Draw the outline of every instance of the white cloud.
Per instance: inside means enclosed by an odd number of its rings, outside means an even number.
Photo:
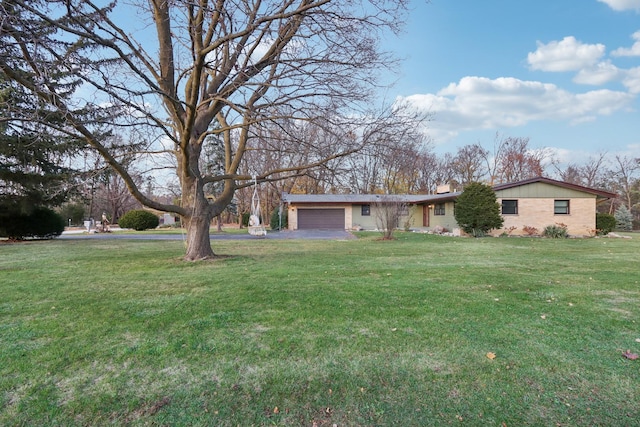
[[[402,98],[417,108],[434,114],[433,120],[429,124],[429,132],[437,144],[456,136],[461,131],[502,129],[525,125],[534,121],[565,121],[576,123],[594,120],[601,115],[608,115],[628,107],[635,97],[625,92],[606,90],[591,91],[579,94],[573,94],[552,84],[508,78],[491,79],[480,77],[465,77],[457,83],[452,83],[435,94],[419,94]]]
[[[611,56],[618,57],[640,56],[640,31],[636,31],[632,36],[635,41],[631,48],[619,48],[611,52]]]
[[[552,158],[561,164],[565,165],[576,161],[576,151],[563,148],[555,147],[550,147],[551,154]]]
[[[631,10],[635,10],[640,11],[640,0],[597,0],[606,4],[614,10],[618,11]]]
[[[628,88],[631,93],[636,94],[640,94],[640,67],[636,67],[626,71],[625,76],[623,80],[623,84]]]
[[[605,61],[599,63],[594,66],[580,70],[573,80],[577,83],[581,84],[596,85],[601,85],[611,81],[618,80],[623,73],[624,72],[620,70],[609,61]]]
[[[537,41],[537,51],[528,53],[527,60],[532,70],[536,70],[560,72],[565,71],[573,71],[596,65],[605,52],[605,46],[602,44],[584,44],[575,39],[573,36],[569,36],[560,41],[553,41],[546,44]]]

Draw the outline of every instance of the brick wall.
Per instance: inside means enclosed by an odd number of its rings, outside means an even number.
[[[493,231],[492,235],[499,235],[510,227],[518,227],[510,234],[515,235],[523,235],[523,226],[528,226],[537,228],[541,234],[546,226],[562,223],[568,226],[568,234],[576,236],[587,236],[592,235],[595,228],[596,199],[594,198],[574,198],[568,199],[570,204],[570,213],[567,215],[554,215],[554,199],[546,198],[524,198],[518,199],[518,214],[514,215],[503,215],[505,221],[502,229]],[[501,203],[501,199],[498,199],[498,203]]]

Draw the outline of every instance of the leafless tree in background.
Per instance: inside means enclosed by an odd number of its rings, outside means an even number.
[[[616,155],[614,158],[613,165],[609,175],[612,188],[620,195],[621,201],[627,208],[630,212],[634,207],[634,201],[640,196],[639,192],[640,188],[638,186],[640,179],[637,172],[640,172],[640,159]],[[616,209],[612,206],[611,213]]]
[[[480,182],[487,177],[488,173],[486,166],[486,159],[489,153],[488,150],[484,149],[479,143],[464,146],[458,149],[457,153],[451,160],[450,167],[457,182],[464,186],[473,182]]]

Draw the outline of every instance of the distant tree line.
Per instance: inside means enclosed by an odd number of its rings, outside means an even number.
[[[320,168],[306,171],[304,175],[289,179],[262,184],[260,192],[267,213],[279,207],[282,193],[335,194],[362,193],[395,194],[435,194],[438,185],[449,184],[453,190],[463,190],[469,183],[480,182],[492,185],[544,176],[587,187],[601,189],[617,193],[620,197],[598,206],[598,210],[612,215],[622,207],[629,212],[634,229],[640,228],[640,158],[609,154],[605,152],[594,154],[583,163],[561,163],[548,148],[533,148],[528,137],[505,137],[497,134],[490,148],[478,143],[462,146],[453,153],[437,154],[427,137],[415,129],[408,129],[400,137],[372,143],[352,155],[338,159]],[[240,211],[247,209],[251,194],[247,191],[236,194]],[[275,156],[269,159],[256,159],[254,163],[283,161]],[[309,132],[309,137],[321,138],[310,129],[300,128],[299,132]],[[318,138],[318,145],[324,142]]]

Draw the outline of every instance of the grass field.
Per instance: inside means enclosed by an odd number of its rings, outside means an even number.
[[[374,234],[364,234],[350,241],[304,241],[280,240],[214,241],[214,250],[225,256],[213,262],[181,262],[184,247],[180,241],[73,240],[0,244],[0,426],[44,425],[79,426],[109,425],[234,426],[430,426],[453,425],[504,426],[640,426],[640,361],[621,357],[625,350],[640,353],[640,235],[632,239],[597,239],[456,238],[400,233],[396,241],[380,241]]]

